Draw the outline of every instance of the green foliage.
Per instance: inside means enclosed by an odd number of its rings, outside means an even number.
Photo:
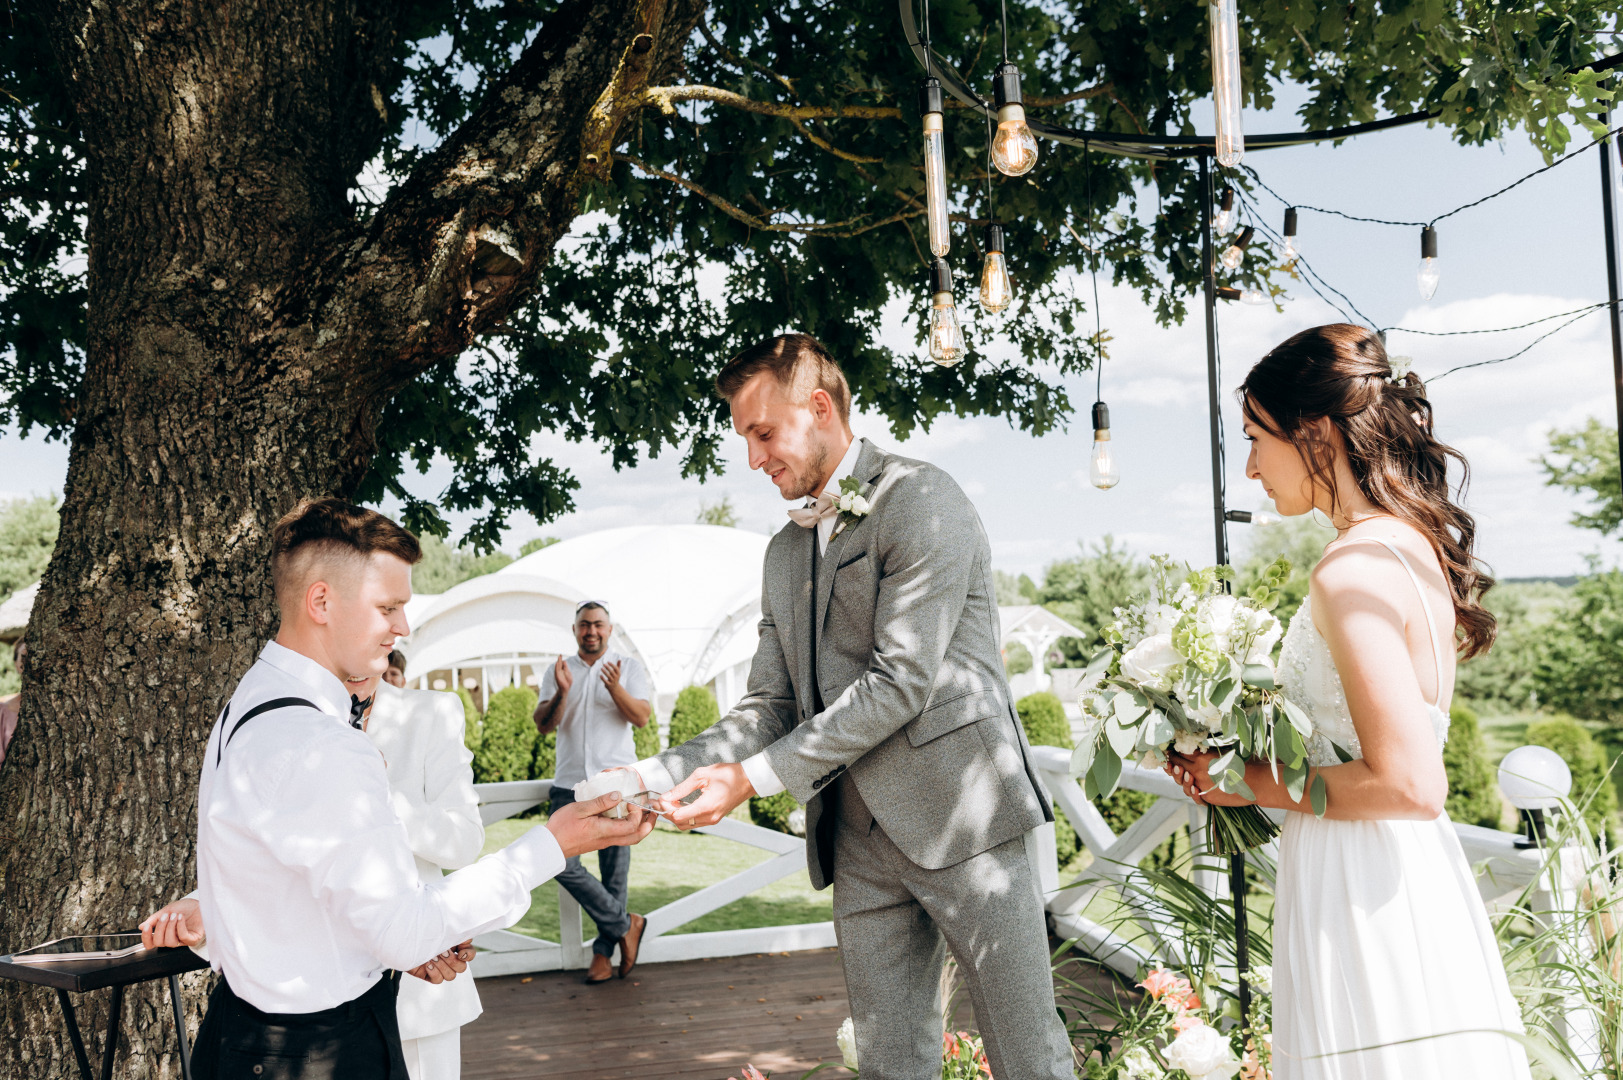
[[[1149,793],[1123,788],[1119,788],[1108,796],[1099,797],[1092,800],[1111,830],[1119,837],[1153,805],[1156,797]],[[1175,856],[1176,836],[1169,838],[1147,856],[1143,863],[1162,869],[1171,867]]]
[[[719,708],[714,694],[707,687],[690,685],[679,692],[675,701],[669,726],[670,745],[675,746],[685,742],[707,729],[720,719]]]
[[[719,502],[702,504],[696,518],[696,523],[724,527],[738,527],[741,519],[729,496],[724,496]]]
[[[1015,704],[1030,744],[1061,747],[1067,749],[1074,748],[1069,722],[1065,716],[1063,704],[1057,696],[1046,691],[1026,695]]]
[[[1079,556],[1053,562],[1046,568],[1042,584],[1035,589],[1035,600],[1085,633],[1083,638],[1061,638],[1056,647],[1063,657],[1056,667],[1084,667],[1105,642],[1101,631],[1115,619],[1114,609],[1128,603],[1134,595],[1143,592],[1149,583],[1150,565],[1137,559],[1110,535],[1090,546],[1083,544]]]
[[[1579,722],[1569,716],[1556,716],[1528,724],[1525,736],[1527,743],[1551,748],[1565,760],[1572,774],[1572,802],[1581,805],[1588,800],[1584,818],[1589,830],[1597,836],[1617,833],[1612,819],[1617,809],[1617,794],[1608,774],[1608,760],[1604,749]]]
[[[788,792],[782,792],[766,797],[756,796],[749,799],[749,812],[752,820],[755,824],[785,833],[791,833],[788,823],[788,814],[799,805]]]
[[[526,556],[560,542],[558,537],[544,536],[530,539],[523,544],[520,549],[520,557]]]
[[[58,499],[54,496],[18,499],[0,505],[0,602],[16,591],[38,580],[43,574],[55,545],[58,531]]]
[[[1582,576],[1571,591],[1570,607],[1543,629],[1542,643],[1531,682],[1541,704],[1583,719],[1623,724],[1623,570],[1614,569]]]
[[[1497,617],[1497,636],[1490,650],[1458,665],[1455,696],[1504,710],[1534,709],[1538,698],[1535,675],[1544,655],[1544,647],[1556,621],[1563,618],[1571,601],[1571,589],[1551,582],[1510,582],[1497,585],[1483,597],[1483,604]]]
[[[1272,612],[1286,625],[1307,596],[1310,574],[1322,555],[1325,545],[1335,537],[1335,530],[1318,525],[1311,515],[1304,515],[1265,526],[1252,526],[1248,532],[1249,541],[1245,558],[1238,566],[1235,584],[1237,594],[1248,595],[1265,581],[1271,567],[1282,557],[1290,563],[1290,574],[1270,589],[1277,593],[1278,603]]]
[[[995,175],[984,194],[984,120],[967,108],[947,110],[947,184],[956,215],[1002,218],[1019,289],[1013,311],[990,322],[965,304],[971,356],[952,370],[922,364],[882,342],[885,305],[921,287],[917,89],[922,75],[888,1],[828,5],[745,3],[712,7],[669,65],[675,77],[774,105],[895,109],[883,116],[798,120],[711,103],[642,109],[623,124],[609,181],[585,189],[578,209],[602,215],[558,251],[506,323],[499,346],[435,368],[396,394],[377,428],[378,452],[356,495],[365,502],[395,494],[412,529],[445,535],[442,506],[410,496],[400,478],[442,455],[452,470],[444,507],[478,511],[469,540],[487,550],[515,510],[549,521],[571,507],[575,478],[529,448],[538,431],[604,446],[619,467],[674,447],[691,475],[715,472],[723,415],[709,388],[718,365],[746,345],[792,324],[819,336],[843,362],[858,401],[877,407],[900,437],[946,413],[1007,416],[1033,434],[1053,430],[1074,412],[1066,381],[1090,365],[1093,349],[1069,275],[1096,249],[1110,278],[1137,291],[1162,323],[1182,320],[1201,277],[1195,162],[1188,158],[1153,163],[1045,141],[1034,173],[1016,179]],[[1240,12],[1248,106],[1269,109],[1281,84],[1300,86],[1302,124],[1316,129],[1431,108],[1462,143],[1487,144],[1519,126],[1548,155],[1568,147],[1573,123],[1594,128],[1599,76],[1580,69],[1606,51],[1616,7],[1602,0],[1527,0],[1455,5],[1357,2],[1332,9],[1310,4],[1249,4]],[[83,379],[87,154],[69,74],[58,67],[41,10],[19,8],[0,42],[0,150],[10,177],[0,216],[0,423],[68,431]],[[1028,105],[1048,122],[1109,132],[1191,131],[1210,98],[1209,32],[1200,4],[1063,0],[1010,7],[1009,52],[1024,74]],[[454,144],[458,128],[536,38],[564,32],[580,13],[551,4],[415,0],[378,29],[400,37],[395,61],[372,88],[386,123],[354,128],[353,160],[378,162],[397,191],[431,148]],[[936,54],[984,92],[1001,50],[989,47],[1001,10],[989,0],[933,8],[931,31]],[[1278,271],[1266,244],[1253,244],[1232,284],[1259,284]],[[703,251],[725,275],[715,291],[694,287]],[[957,226],[963,267],[978,264],[979,232]],[[1058,105],[1044,97],[1109,87]],[[923,340],[923,306],[913,305],[915,339]],[[1238,170],[1223,179],[1250,187]]]
[[[455,691],[463,706],[465,722],[464,745],[471,751],[478,752],[482,741],[483,719],[471,694],[466,688],[457,687]]]
[[[1584,426],[1568,430],[1554,430],[1549,433],[1550,451],[1538,459],[1545,473],[1547,485],[1561,488],[1590,500],[1594,508],[1592,513],[1575,513],[1570,520],[1575,526],[1597,530],[1603,535],[1613,535],[1623,524],[1623,478],[1620,474],[1618,434],[1616,428],[1591,417]]]
[[[996,592],[996,600],[999,606],[1013,606],[1038,603],[1037,594],[1037,587],[1029,575],[1023,573],[1017,576],[1003,571],[994,571],[994,580]]]
[[[481,555],[466,549],[451,547],[432,534],[423,534],[419,539],[422,549],[422,559],[413,569],[413,590],[426,595],[442,593],[464,581],[499,570],[514,560],[503,552],[493,552]]]
[[[1032,670],[1033,660],[1029,649],[1023,644],[1019,642],[1009,642],[1002,651],[1006,674],[1012,676]]]
[[[529,770],[528,779],[555,778],[557,763],[557,732],[553,731],[536,738],[534,751]]]
[[[661,749],[657,715],[651,712],[648,722],[644,727],[633,727],[634,751],[640,761],[658,754]]]
[[[498,692],[491,698],[483,719],[480,746],[475,753],[474,770],[476,782],[505,782],[532,778],[534,766],[538,765],[537,735],[532,716],[537,703],[535,692],[527,688],[510,686]]]
[[[1480,730],[1477,714],[1467,706],[1457,702],[1451,707],[1448,737],[1443,749],[1443,759],[1449,782],[1449,793],[1444,806],[1453,822],[1498,828],[1503,814],[1495,767],[1488,759]]]

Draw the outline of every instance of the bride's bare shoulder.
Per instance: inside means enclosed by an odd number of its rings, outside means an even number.
[[[1327,547],[1323,556],[1310,575],[1311,585],[1317,604],[1328,614],[1351,605],[1365,607],[1413,594],[1407,572],[1386,545],[1396,547],[1423,578],[1440,574],[1430,544],[1417,529],[1395,518],[1382,517],[1360,522]]]

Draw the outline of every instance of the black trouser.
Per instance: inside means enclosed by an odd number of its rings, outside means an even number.
[[[223,977],[214,990],[191,1055],[194,1080],[408,1080],[401,1049],[396,1010],[399,973],[389,973],[362,996],[330,1009],[308,1014],[275,1014],[263,1012],[236,997]]]
[[[608,846],[597,851],[601,880],[595,878],[583,867],[579,856],[566,858],[566,868],[554,879],[571,894],[597,926],[598,933],[592,945],[594,953],[611,958],[620,940],[630,929],[628,905],[629,846]],[[553,813],[576,801],[572,787],[554,786],[550,792],[550,808]]]

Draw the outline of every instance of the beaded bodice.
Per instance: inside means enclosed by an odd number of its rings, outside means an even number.
[[[1339,745],[1355,758],[1363,758],[1360,741],[1351,717],[1342,683],[1328,646],[1311,618],[1311,593],[1292,618],[1283,639],[1278,666],[1278,685],[1288,698],[1308,715],[1315,729],[1307,742],[1309,764],[1320,766],[1338,765],[1341,760],[1331,744]],[[1435,704],[1427,703],[1427,711],[1440,747],[1447,739],[1449,716]]]

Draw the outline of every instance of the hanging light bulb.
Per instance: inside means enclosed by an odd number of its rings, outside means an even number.
[[[1219,208],[1213,222],[1215,231],[1219,233],[1226,233],[1232,226],[1234,219],[1234,201],[1235,197],[1232,188],[1225,186],[1222,191]]]
[[[1439,280],[1440,272],[1437,253],[1437,236],[1434,228],[1428,226],[1423,229],[1421,239],[1421,258],[1417,272],[1417,284],[1422,301],[1430,301],[1435,293]]]
[[[1094,438],[1090,463],[1090,482],[1097,488],[1106,491],[1120,482],[1120,473],[1112,451],[1109,412],[1107,404],[1099,400],[1093,406],[1092,412],[1094,432]]]
[[[1296,244],[1298,222],[1297,209],[1293,207],[1288,207],[1285,212],[1283,235],[1282,257],[1287,264],[1299,256],[1299,249]]]
[[[1237,21],[1237,0],[1208,0],[1215,121],[1215,156],[1220,165],[1231,168],[1240,164],[1244,151],[1244,139],[1241,124],[1241,75]]]
[[[1241,294],[1240,299],[1242,303],[1252,306],[1262,306],[1268,302],[1268,296],[1260,288],[1252,287],[1244,290]]]
[[[1249,245],[1254,235],[1254,227],[1248,226],[1239,233],[1234,242],[1222,253],[1221,262],[1224,267],[1231,270],[1238,268],[1243,260],[1245,250]]]
[[[933,255],[940,258],[948,254],[950,247],[944,154],[943,88],[938,78],[930,77],[925,80],[921,92],[921,111],[923,118],[926,201],[929,247]]]
[[[980,304],[988,313],[997,314],[1005,310],[1012,301],[1012,287],[1003,250],[1004,243],[1002,226],[993,222],[987,226],[985,237],[985,258],[979,296]]]
[[[995,70],[993,78],[994,101],[997,111],[998,124],[992,147],[992,162],[999,171],[1010,176],[1024,175],[1034,167],[1038,157],[1037,142],[1025,120],[1019,70],[1012,63],[1005,61]]]
[[[931,268],[931,301],[929,343],[929,353],[932,360],[941,366],[950,367],[961,361],[965,355],[966,347],[954,303],[951,268],[943,258],[938,257],[933,260]]]

